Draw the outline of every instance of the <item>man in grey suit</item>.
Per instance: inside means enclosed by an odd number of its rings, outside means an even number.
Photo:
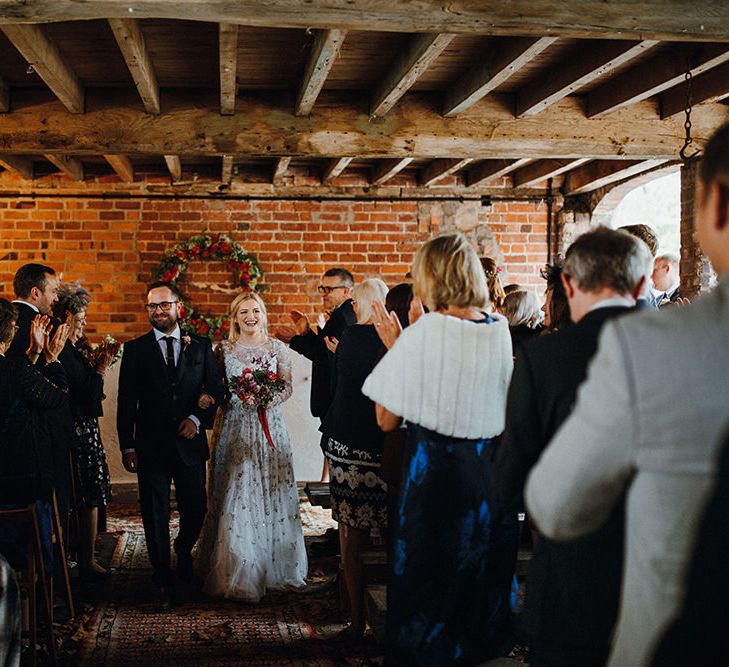
[[[626,560],[622,583],[621,605],[609,665],[616,667],[648,664],[660,636],[677,611],[684,595],[684,576],[701,514],[716,473],[717,444],[726,421],[726,400],[729,392],[729,125],[720,129],[708,143],[701,163],[696,195],[696,229],[700,245],[721,277],[717,289],[688,308],[649,312],[608,322],[573,412],[554,437],[530,475],[526,490],[527,507],[540,530],[551,539],[568,541],[598,529],[621,499],[626,499]]]

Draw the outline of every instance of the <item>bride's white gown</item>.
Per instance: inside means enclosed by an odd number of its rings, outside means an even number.
[[[278,340],[268,339],[263,345],[251,348],[238,343],[221,342],[226,377],[240,376],[244,368],[259,366],[261,358],[286,381],[286,390],[277,396],[274,405],[267,411],[270,431],[275,449],[267,442],[255,408],[245,408],[235,394],[217,417],[213,440],[214,448],[210,463],[209,504],[198,552],[198,570],[204,581],[203,588],[209,595],[256,602],[269,590],[303,586],[307,570],[307,561],[293,469],[291,442],[279,404],[288,399],[292,393],[291,368],[288,349]]]

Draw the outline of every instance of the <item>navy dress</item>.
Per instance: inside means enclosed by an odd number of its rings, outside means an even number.
[[[511,640],[511,588],[517,552],[518,526],[516,514],[494,521],[490,499],[492,463],[495,439],[470,440],[444,436],[409,422],[393,548],[393,565],[388,588],[387,665],[476,665],[501,653]]]

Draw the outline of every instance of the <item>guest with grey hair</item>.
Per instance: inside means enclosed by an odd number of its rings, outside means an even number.
[[[540,334],[543,329],[544,314],[538,296],[533,292],[521,289],[507,293],[503,303],[502,312],[506,317],[509,323],[509,328],[512,340],[512,344],[515,354],[519,348]]]
[[[678,254],[669,252],[657,255],[653,263],[652,280],[659,307],[669,304],[676,303],[680,297],[680,258]]]

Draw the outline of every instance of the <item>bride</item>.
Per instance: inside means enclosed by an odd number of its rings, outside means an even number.
[[[270,432],[270,441],[263,429],[256,406],[245,404],[235,391],[219,414],[215,425],[214,446],[210,469],[210,499],[198,554],[198,570],[204,581],[203,590],[213,596],[256,602],[269,590],[303,586],[307,570],[307,558],[298,506],[298,497],[293,470],[291,443],[280,405],[292,394],[291,365],[285,345],[268,336],[266,308],[262,299],[256,293],[243,293],[234,299],[230,308],[230,338],[219,346],[218,355],[222,357],[227,382],[239,381],[246,370],[264,369],[282,377],[283,390],[275,395],[266,413]]]

